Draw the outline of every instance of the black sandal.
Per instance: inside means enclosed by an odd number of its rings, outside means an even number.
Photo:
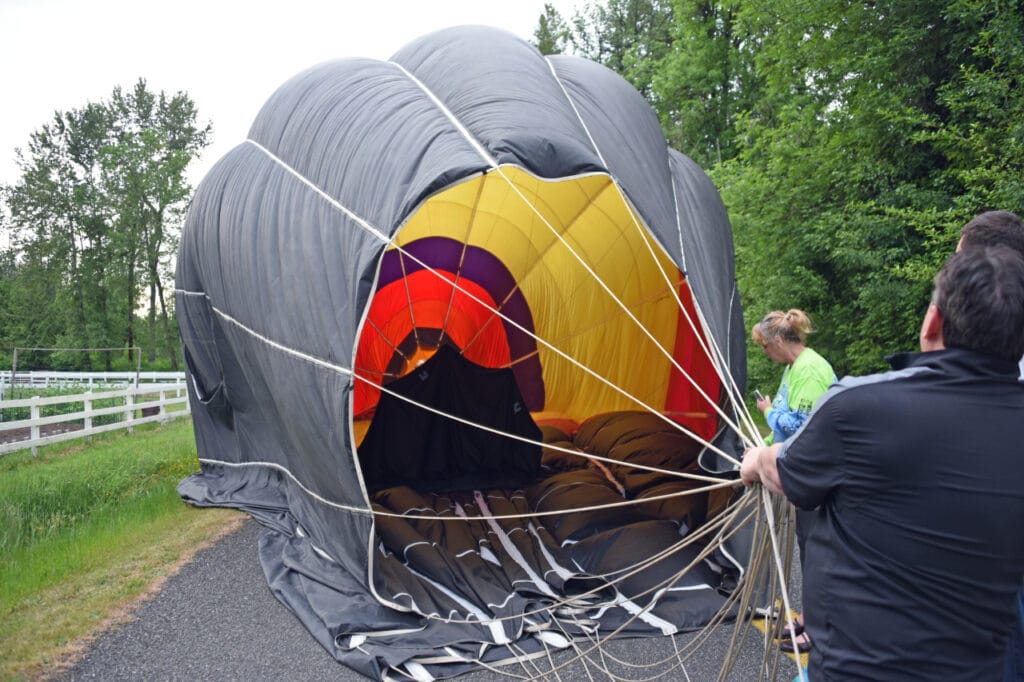
[[[782,627],[780,633],[776,638],[779,639],[789,639],[792,633],[793,636],[801,636],[805,631],[805,627],[803,623],[790,622]]]
[[[809,652],[812,647],[812,644],[809,635],[805,633],[802,633],[796,637],[796,649],[800,654]],[[794,653],[793,638],[788,638],[780,641],[779,646],[782,651],[790,654]]]

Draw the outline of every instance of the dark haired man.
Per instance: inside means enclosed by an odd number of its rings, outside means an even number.
[[[1024,384],[1019,383],[1017,362],[1024,353],[1024,257],[1006,248],[970,248],[952,256],[936,278],[934,298],[925,315],[920,334],[921,353],[892,356],[893,372],[842,380],[823,397],[802,429],[783,445],[750,449],[745,455],[740,475],[747,486],[759,481],[803,509],[820,508],[820,518],[809,540],[803,598],[816,606],[808,611],[806,626],[815,644],[810,658],[810,680],[997,680],[1002,676],[1007,641],[1024,564],[1024,466],[1019,447],[1024,440]]]
[[[1014,249],[1024,257],[1024,223],[1018,215],[1007,211],[987,211],[976,216],[962,228],[957,251],[967,248],[1003,245]],[[1004,682],[1024,682],[1024,585],[1018,595],[1018,614],[1012,629],[1008,646]],[[1020,374],[1024,379],[1024,356],[1020,361]]]
[[[990,246],[1005,246],[1017,251],[1024,257],[1024,221],[1018,216],[1012,212],[999,210],[981,213],[969,221],[962,229],[957,251],[967,248]]]

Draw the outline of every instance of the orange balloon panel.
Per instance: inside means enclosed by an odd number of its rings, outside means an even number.
[[[361,336],[356,359],[356,371],[364,380],[358,381],[355,388],[355,415],[362,415],[372,410],[379,398],[379,385],[407,372],[430,356],[440,343],[449,342],[461,350],[466,358],[479,365],[490,367],[509,366],[510,352],[503,325],[493,311],[498,307],[488,292],[476,283],[446,271],[419,270],[383,286],[375,295]]]

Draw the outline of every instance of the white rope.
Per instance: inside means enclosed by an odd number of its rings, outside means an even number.
[[[432,267],[415,256],[371,226],[364,220],[325,193],[279,158],[254,141],[247,140],[264,152],[274,161],[315,191],[369,232],[400,252],[404,256],[415,262],[434,276],[457,289],[469,298],[564,359],[672,426],[718,454],[727,460],[738,466],[739,462],[731,455],[680,424],[663,415],[653,407],[620,387],[602,375],[570,356],[478,297],[449,279]],[[497,172],[513,187],[513,191],[523,196],[498,167]],[[640,324],[633,314],[626,310],[628,316]],[[274,346],[285,349],[281,344],[270,342]],[[526,199],[527,205],[536,211],[535,207]],[[547,221],[541,216],[542,220],[552,229]],[[598,279],[598,282],[607,289],[606,285]],[[558,234],[559,239],[565,243],[563,238]],[[625,306],[616,298],[620,306]],[[326,367],[331,365],[322,362]]]
[[[391,390],[359,375],[346,368],[326,362],[273,341],[246,326],[231,316],[221,311],[211,303],[210,308],[224,319],[260,340],[285,353],[367,383],[394,397],[427,411],[472,427],[511,439],[581,457],[619,466],[626,466],[683,479],[713,483],[705,487],[643,499],[631,500],[582,508],[532,514],[540,516],[596,510],[608,507],[632,506],[658,500],[684,496],[731,486],[736,483],[708,476],[659,468],[637,463],[624,462],[582,451],[545,443],[483,425],[434,408]],[[238,463],[212,459],[200,459],[206,462],[238,467],[251,466],[268,466],[284,472],[302,489],[318,501],[332,507],[361,514],[371,513],[383,516],[395,516],[385,512],[376,512],[330,501],[307,488],[290,470],[279,464],[268,462],[250,462]],[[523,518],[531,515],[509,515],[494,518]]]
[[[708,338],[715,352],[708,354],[716,364],[716,368],[720,376],[727,378],[730,394],[734,405],[745,405],[742,395],[729,369],[728,361],[718,345],[716,338],[709,334]],[[671,170],[671,155],[667,159],[669,173],[673,180],[671,184],[673,203],[682,267],[684,272],[688,271],[686,264],[685,251],[683,240],[683,229],[678,195],[674,175]],[[696,311],[700,319],[703,328],[709,328],[697,297],[693,295],[692,299]],[[747,418],[747,426],[751,428],[751,433],[758,433],[752,422],[748,412],[741,410],[741,417],[745,414]],[[693,323],[684,309],[684,313],[692,327]],[[734,279],[733,286],[734,295],[736,284]],[[731,308],[732,296],[730,302],[730,314]],[[702,344],[705,339],[701,339]]]
[[[389,62],[397,68],[416,85],[446,117],[453,126],[481,157],[486,164],[493,168],[498,166],[497,161],[470,132],[446,105],[421,81],[401,65],[394,62]]]
[[[604,578],[606,585],[615,586],[619,583],[649,568],[711,534],[718,528],[722,528],[736,521],[744,505],[740,506],[710,521],[699,529],[651,556],[607,573],[599,574],[587,573],[589,577]],[[549,612],[553,609],[575,604],[586,598],[598,596],[604,589],[605,585],[560,600],[550,605],[522,614],[523,618]],[[712,549],[706,549],[694,563],[707,555]],[[656,586],[650,590],[632,597],[645,596],[658,587]],[[481,515],[466,518],[470,521],[485,518]],[[427,517],[429,521],[444,520],[439,517]],[[510,616],[505,619],[513,619],[519,616]],[[711,543],[710,548],[714,547],[716,543]],[[461,622],[447,620],[445,622]],[[542,548],[543,543],[538,539]]]
[[[726,361],[713,335],[705,324],[699,329],[680,298],[678,292],[654,251],[649,234],[640,223],[635,211],[631,210],[629,214],[638,235],[650,254],[651,258],[662,277],[705,355],[713,364],[724,384],[731,400],[736,405],[745,405],[733,380]],[[746,445],[753,445],[753,442],[741,428],[733,422],[703,390],[696,381],[678,363],[672,355],[656,341],[654,342],[675,367],[743,440]],[[758,432],[746,409],[739,409],[738,413],[748,416],[746,425],[752,434]],[[629,205],[628,198],[616,182],[615,186],[623,202]],[[695,309],[699,309],[696,297],[691,295]],[[711,347],[707,346],[710,339]]]
[[[729,524],[735,522],[740,515],[745,509],[745,505],[741,504],[722,514],[678,542],[648,558],[607,573],[590,575],[606,579],[609,584],[615,584],[652,567],[662,560],[716,531],[724,530]],[[736,533],[735,528],[726,535],[722,541],[709,543],[693,561],[688,568],[691,568],[709,555],[721,542]],[[645,596],[657,590],[660,586],[654,586],[643,592],[631,596],[635,598]]]
[[[603,167],[608,169],[608,165],[596,142],[591,133],[574,101],[568,92],[562,80],[555,70],[554,64],[549,57],[544,57],[551,73],[573,111],[577,119],[588,138]]]
[[[504,170],[454,114],[429,88],[401,65],[395,64],[408,78],[414,82],[481,156],[484,161],[507,182],[512,191],[521,199],[584,268],[594,280],[630,318],[641,332],[647,336],[663,354],[682,374],[715,411],[745,440],[745,435],[718,406],[716,401],[710,399],[697,383],[678,363],[675,359],[634,315],[596,272],[586,262],[504,172]],[[603,165],[608,166],[574,103],[548,60],[548,64],[552,74],[576,115]],[[682,425],[669,419],[633,396],[627,396],[691,437],[698,437]],[[716,453],[738,466],[739,462],[729,454],[716,448]],[[630,206],[616,182],[611,178],[623,201]],[[612,383],[593,373],[594,378],[600,378],[608,385],[614,387]],[[565,355],[552,347],[544,344],[561,355]],[[709,353],[709,359],[714,363],[714,358]],[[583,365],[573,362],[582,369]],[[653,258],[661,269],[656,257]],[[633,222],[637,221],[634,213]]]
[[[707,401],[740,436],[744,437],[743,432],[721,411],[716,402],[711,400],[646,327],[628,308],[595,271],[586,262],[504,172],[503,168],[494,169],[509,185],[513,192],[519,196],[556,238],[591,276],[593,280],[605,291],[635,325],[690,382]],[[699,436],[681,424],[672,420],[655,409],[574,360],[570,360],[577,366],[612,388],[617,390],[680,431],[694,439],[698,439],[725,459],[738,466],[739,462],[731,455],[704,440]],[[569,360],[567,355],[545,343],[547,347]]]
[[[612,298],[653,343],[666,355],[689,382],[714,408],[722,417],[746,442],[750,442],[748,435],[728,418],[717,405],[717,401],[711,401],[692,377],[681,368],[671,355],[644,326],[607,285],[551,225],[489,155],[440,101],[413,76],[399,66],[413,81],[417,83],[462,133],[484,159],[530,207],[552,231],[558,239],[577,259],[594,279]],[[528,330],[463,289],[455,286],[460,291],[493,312],[499,317],[546,347],[553,352],[596,379],[607,385],[673,426],[701,443],[706,447],[738,466],[739,462],[735,458],[691,432],[680,424],[669,419],[641,400],[615,385],[604,377],[562,352]],[[246,140],[258,148],[319,195],[365,230],[387,244],[392,246],[435,275],[446,279],[432,268],[414,257],[364,220],[335,200],[259,144],[251,140]],[[744,419],[746,427],[751,428],[752,433],[757,433],[749,414],[742,400],[737,397],[739,393],[730,372],[723,370],[722,360],[724,356],[713,337],[710,340],[711,347],[707,346],[702,334],[697,334],[701,347],[711,360],[719,374],[728,384],[727,392]],[[383,390],[387,390],[382,386],[377,386],[374,382],[359,376],[348,369],[301,352],[286,347],[246,327],[229,315],[212,306],[217,313],[229,321],[248,331],[270,346],[321,367],[353,376]],[[286,468],[270,462],[233,463],[214,460],[203,460],[233,466],[269,466],[283,471],[306,492],[324,504],[358,514],[370,513],[369,510],[337,504],[323,498],[302,485]],[[774,568],[781,573],[782,563],[775,531],[774,517],[767,491],[762,488],[761,505],[768,517],[768,536],[771,545]],[[696,325],[690,317],[678,296],[677,290],[673,287],[656,256],[654,261],[662,272],[692,329],[696,332]],[[578,456],[589,456],[621,466],[631,466],[637,468],[646,468],[632,463],[625,463],[614,460],[607,460],[585,453],[569,451]],[[787,613],[791,612],[788,594],[784,581],[780,581],[783,602]],[[608,505],[600,505],[579,509],[583,511],[624,505],[621,503],[612,503]],[[644,503],[665,497],[675,497],[679,494],[670,495],[628,502],[633,503]],[[641,228],[640,233],[653,257],[653,248]],[[620,632],[620,627],[617,631],[600,640],[596,646],[599,650],[601,641],[606,641]],[[708,490],[729,486],[731,482],[720,483],[714,486],[707,486]],[[658,561],[664,560],[664,555],[644,563],[648,566],[652,566]],[[494,519],[509,518],[519,518],[524,515],[493,516]],[[676,575],[676,580],[692,567],[692,564]],[[448,418],[459,418],[439,411],[432,410]],[[480,425],[464,420],[460,420],[469,425],[480,428]],[[198,292],[190,292],[180,291],[185,295],[198,295]],[[734,518],[739,512],[735,508],[729,517]],[[665,472],[678,477],[680,472]],[[633,222],[637,223],[636,215],[633,215]],[[529,442],[535,442],[528,439],[520,439]],[[558,513],[572,513],[564,510]],[[591,648],[583,653],[595,650]],[[613,182],[617,189],[622,190]],[[536,517],[541,514],[531,514]],[[503,433],[492,429],[496,433]],[[553,446],[541,444],[545,447]],[[695,299],[694,306],[698,305]],[[586,134],[590,136],[589,129]],[[501,434],[510,436],[514,434]]]
[[[507,621],[523,619],[544,614],[551,615],[560,608],[577,605],[581,599],[597,596],[609,586],[618,590],[618,584],[642,572],[693,544],[716,529],[736,520],[740,510],[736,509],[721,515],[697,531],[680,540],[650,557],[617,571],[606,574],[585,574],[591,577],[605,578],[605,583],[600,586],[576,595],[555,600],[534,610],[515,615],[489,619],[487,623],[501,623]],[[675,574],[646,590],[629,597],[633,599],[646,596],[683,577],[693,566],[707,558],[716,547],[712,544],[703,549],[688,565]],[[436,614],[421,614],[427,618],[458,624],[481,624],[475,619],[443,618]],[[631,617],[616,633],[634,621],[636,617]],[[601,604],[593,604],[591,610],[600,608]],[[607,578],[617,573],[623,573],[617,577]],[[737,530],[733,530],[727,537],[731,537]],[[606,602],[608,606],[614,602]],[[473,519],[481,517],[469,517]]]
[[[501,520],[520,520],[534,517],[563,516],[571,514],[643,505],[654,502],[684,497],[735,486],[735,482],[725,481],[718,484],[701,487],[675,493],[670,493],[644,498],[637,498],[598,505],[572,508],[564,508],[543,512],[538,511],[521,514],[491,515],[485,515],[475,518],[488,521]],[[380,517],[398,518],[408,520],[427,520],[431,521],[462,520],[455,518],[447,519],[426,515],[420,515],[374,510],[373,515]]]
[[[709,335],[708,339],[716,356],[726,369],[716,367],[720,377],[725,377],[727,384],[727,390],[733,405],[737,410],[744,423],[753,435],[753,444],[749,438],[743,441],[747,444],[763,445],[764,441],[746,405],[744,397],[731,373],[728,369],[725,353],[721,349],[714,335]],[[693,301],[696,312],[702,327],[708,328],[707,321],[698,299],[694,296]],[[735,298],[736,292],[736,282],[734,281],[732,291],[730,295],[730,320],[731,316],[732,302]],[[731,340],[727,338],[726,342],[727,348]],[[729,333],[731,332],[731,322],[729,322]]]
[[[318,186],[282,160],[265,147],[251,138],[247,138],[245,142],[254,146],[311,190],[356,223],[363,229],[376,237],[387,244],[390,239],[364,219],[322,190]]]
[[[661,468],[643,464],[613,459],[584,451],[535,440],[509,432],[504,431],[445,412],[392,390],[384,386],[379,386],[370,380],[355,375],[360,380],[371,384],[385,393],[401,400],[416,407],[468,426],[513,440],[604,463],[620,466],[627,466],[654,473],[658,473],[690,480],[718,483],[722,482],[721,478]]]
[[[767,518],[767,534],[770,540],[774,563],[774,567],[781,576],[783,569],[783,563],[778,545],[778,540],[775,530],[774,510],[772,509],[770,493],[765,487],[759,485],[762,505]],[[788,619],[792,609],[787,587],[784,580],[779,582],[784,611]],[[790,638],[795,651],[799,651],[798,644],[793,630],[791,629]],[[799,656],[797,656],[797,665],[802,675],[804,669]]]
[[[624,204],[628,206],[631,219],[652,258],[694,334],[708,358],[714,365],[727,387],[727,392],[735,404],[744,404],[742,398],[733,380],[726,361],[712,335],[708,333],[717,355],[709,350],[705,342],[704,335],[696,327],[679,297],[677,289],[666,273],[649,242],[648,235],[639,223],[636,212],[620,186],[614,179],[612,183]],[[718,409],[717,401],[710,398],[693,378],[678,364],[673,355],[663,348],[658,340],[648,334],[655,345],[692,386],[719,414],[737,433],[748,446],[754,443],[747,436],[722,410]],[[579,121],[602,165],[607,168],[607,164],[602,153],[571,96],[556,72],[552,61],[547,59],[549,69]],[[680,255],[684,273],[686,269],[678,202],[673,174],[669,165],[668,170],[671,181],[673,204],[679,241]],[[541,219],[554,231],[546,220],[526,198],[520,195]],[[752,434],[758,432],[745,409],[739,412],[747,416]],[[624,306],[608,288],[604,287],[620,306]],[[695,297],[691,297],[695,307],[699,309],[699,305]],[[605,285],[595,274],[591,273],[600,284]],[[646,332],[641,323],[633,317],[636,323]],[[671,165],[671,160],[666,153],[666,161]],[[706,323],[703,328],[707,333]]]
[[[598,637],[590,648],[577,648],[578,655],[559,665],[557,669],[561,669],[585,658],[595,651],[602,651],[602,645],[616,637],[639,618],[640,613],[631,613],[629,618],[620,626],[603,637]],[[678,581],[697,563],[703,560],[713,551],[713,547],[707,547],[689,564],[664,580],[634,597],[642,596],[663,588]],[[722,610],[716,615],[716,619],[719,623],[725,618]],[[595,662],[591,661],[597,667],[611,676],[611,673]],[[705,627],[700,633],[709,632],[710,627]],[[655,562],[651,562],[648,567],[653,566]],[[730,597],[727,604],[735,598]],[[647,608],[653,608],[653,603]]]

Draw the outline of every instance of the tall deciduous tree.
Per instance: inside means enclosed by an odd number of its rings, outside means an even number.
[[[163,281],[169,274],[168,263],[177,249],[177,233],[167,226],[180,224],[181,210],[191,193],[191,188],[185,181],[184,174],[188,163],[206,146],[209,128],[198,128],[195,104],[181,93],[169,98],[165,93],[153,94],[141,79],[130,93],[115,88],[109,107],[113,115],[112,136],[116,143],[105,148],[101,160],[105,188],[115,205],[126,254],[130,254],[129,301],[137,295],[136,280],[148,290],[147,316],[149,359],[154,360],[158,343],[157,320],[158,316],[173,368],[177,368],[173,330],[170,324]],[[129,346],[134,337],[133,315],[128,318]],[[135,268],[141,270],[136,278]]]
[[[65,113],[56,112],[51,120],[31,135],[26,156],[19,151],[17,161],[24,175],[9,193],[12,242],[22,257],[18,290],[23,300],[31,301],[41,295],[41,300],[21,311],[22,329],[28,336],[19,340],[19,345],[57,345],[80,346],[91,342],[87,299],[93,287],[105,285],[94,272],[97,225],[104,222],[102,201],[97,186],[97,159],[105,141],[110,116],[102,105],[88,104],[83,108]]]
[[[933,274],[955,245],[958,228],[975,213],[992,207],[1024,212],[1024,8],[1019,1],[973,0],[879,0],[854,4],[846,0],[676,0],[672,3],[643,0],[592,2],[571,21],[572,45],[576,52],[608,65],[633,82],[657,110],[670,143],[707,167],[726,201],[734,227],[738,277],[749,325],[770,309],[800,307],[813,313],[821,332],[812,341],[842,373],[883,369],[884,353],[913,347]],[[779,371],[758,354],[751,354],[750,378],[758,386],[775,382]]]
[[[654,75],[661,60],[673,47],[673,10],[670,0],[609,0],[605,3],[590,2],[572,18],[571,42],[576,53],[610,67],[624,77],[645,96],[651,96]]]
[[[13,246],[17,253],[13,283],[20,301],[32,302],[19,311],[20,326],[14,346],[114,347],[136,345],[135,317],[142,290],[149,289],[148,345],[151,361],[158,343],[168,349],[173,366],[177,361],[164,287],[183,209],[191,191],[184,178],[185,169],[207,143],[210,126],[199,126],[195,106],[186,94],[153,94],[141,79],[129,93],[116,88],[109,102],[88,104],[80,109],[55,113],[53,119],[31,135],[27,150],[16,155],[22,178],[7,191]],[[165,338],[158,340],[155,324],[159,316]]]
[[[673,48],[663,56],[653,75],[652,103],[657,110],[670,145],[688,155],[706,168],[732,157],[737,153],[736,124],[739,117],[757,103],[761,90],[760,79],[754,67],[756,41],[750,39],[737,25],[738,0],[676,0],[674,4]]]
[[[882,369],[884,353],[913,347],[932,273],[955,244],[954,232],[973,214],[985,208],[1021,209],[1022,154],[1011,155],[1021,136],[1020,89],[1022,30],[1019,3],[948,0],[849,2],[842,0],[744,0],[739,18],[745,32],[759,42],[755,64],[765,84],[758,102],[739,120],[740,153],[714,171],[735,227],[741,286],[751,321],[771,308],[801,307],[816,313],[821,331],[815,343],[842,373]]]

